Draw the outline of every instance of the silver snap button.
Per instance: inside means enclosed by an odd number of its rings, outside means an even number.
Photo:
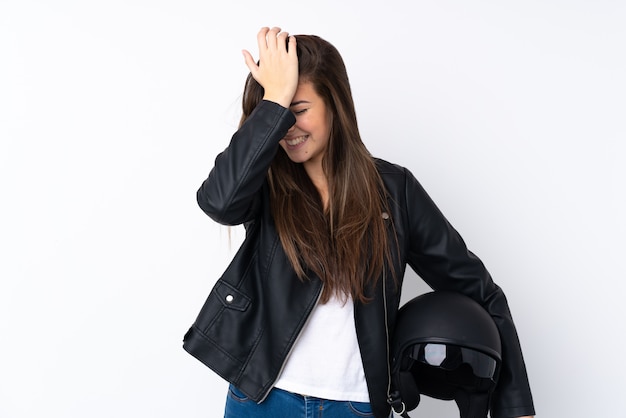
[[[382,214],[382,218],[385,220],[387,220],[391,217],[390,216],[387,212],[383,212]]]
[[[232,303],[234,299],[234,296],[229,294],[230,295],[227,295],[225,299],[227,303]]]

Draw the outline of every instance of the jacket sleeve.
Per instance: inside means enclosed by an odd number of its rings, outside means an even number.
[[[491,418],[516,417],[535,414],[532,397],[524,361],[517,333],[505,295],[500,287],[496,285],[480,259],[468,250],[462,238],[446,219],[413,175],[405,169],[406,176],[407,220],[409,224],[410,244],[408,263],[434,290],[450,290],[460,292],[469,296],[481,304],[493,318],[500,332],[503,352],[503,362],[497,386],[493,394],[491,404]]]
[[[251,220],[259,207],[259,193],[265,180],[267,172],[279,146],[279,142],[295,122],[295,117],[289,110],[273,102],[262,100],[233,136],[227,148],[216,157],[215,164],[210,173],[197,192],[197,201],[202,210],[215,221],[227,225],[237,225]]]

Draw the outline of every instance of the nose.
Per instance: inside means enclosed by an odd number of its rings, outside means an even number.
[[[287,133],[290,133],[294,131],[296,125],[295,124],[293,125],[288,129]]]

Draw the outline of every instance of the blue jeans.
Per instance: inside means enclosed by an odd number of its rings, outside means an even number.
[[[340,401],[327,400],[308,396],[304,396],[276,388],[274,388],[263,402],[259,404],[251,400],[234,386],[230,385],[227,398],[224,418],[344,418],[353,418],[374,417],[369,403],[360,402]]]

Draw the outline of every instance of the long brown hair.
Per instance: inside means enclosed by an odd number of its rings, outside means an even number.
[[[355,300],[367,303],[366,288],[375,284],[390,257],[387,232],[383,213],[388,211],[383,183],[371,155],[361,140],[349,80],[343,60],[335,47],[316,35],[296,35],[300,82],[310,82],[318,95],[323,99],[332,116],[332,125],[328,147],[322,163],[329,185],[329,205],[325,211],[320,195],[302,166],[291,161],[280,146],[268,172],[273,219],[284,250],[298,276],[303,280],[311,271],[325,283],[321,301],[326,303],[333,293],[339,296],[349,294]],[[242,103],[243,111],[242,124],[263,98],[264,90],[250,74],[246,81]]]

